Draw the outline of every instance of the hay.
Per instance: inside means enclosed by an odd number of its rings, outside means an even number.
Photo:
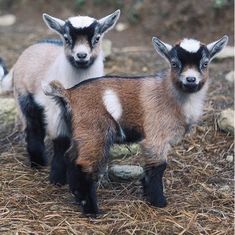
[[[87,218],[82,215],[80,209],[66,186],[60,188],[48,184],[48,169],[34,171],[30,169],[21,135],[17,131],[11,134],[11,130],[0,139],[0,161],[1,165],[0,172],[0,234],[113,234],[208,234],[212,235],[233,234],[233,222],[234,218],[233,205],[233,189],[234,184],[233,171],[233,163],[226,161],[226,157],[233,154],[234,144],[233,137],[228,134],[218,130],[216,120],[220,111],[224,107],[231,106],[233,100],[226,85],[220,85],[220,75],[216,79],[210,90],[209,97],[201,123],[193,129],[191,134],[186,136],[181,144],[173,148],[169,156],[169,165],[165,175],[165,183],[168,206],[162,209],[150,207],[142,198],[142,192],[140,182],[114,183],[101,184],[98,189],[98,198],[100,207],[103,212],[98,218]],[[115,158],[111,161],[115,163],[119,162],[126,163],[142,164],[143,160],[138,152],[132,157]],[[213,68],[212,74],[217,74],[216,68]],[[134,59],[138,58],[135,51]],[[120,61],[117,57],[116,65]],[[128,60],[132,59],[130,54]],[[134,63],[133,67],[138,66]]]

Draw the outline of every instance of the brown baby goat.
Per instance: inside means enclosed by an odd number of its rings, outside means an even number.
[[[153,37],[153,44],[158,53],[166,59],[171,66],[169,71],[161,72],[153,76],[139,77],[103,77],[85,81],[70,89],[64,89],[60,83],[55,81],[48,84],[41,84],[46,95],[50,95],[60,106],[67,120],[71,119],[72,134],[70,147],[65,155],[67,162],[66,166],[57,165],[58,175],[62,167],[66,167],[69,186],[76,199],[80,202],[85,213],[98,214],[98,209],[96,197],[96,182],[99,174],[108,156],[110,147],[114,142],[133,142],[140,141],[146,162],[145,175],[143,182],[144,194],[148,202],[154,206],[161,207],[166,206],[166,200],[163,191],[163,183],[162,179],[165,168],[166,170],[167,153],[171,145],[179,141],[192,124],[198,120],[202,113],[203,104],[208,86],[208,65],[214,56],[222,50],[227,43],[229,37],[225,36],[219,40],[206,45],[192,39],[184,39],[174,46],[164,43],[157,38]]]

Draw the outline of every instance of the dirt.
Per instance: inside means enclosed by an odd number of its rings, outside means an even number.
[[[225,74],[234,69],[234,62],[232,58],[213,62],[210,66],[210,78],[211,82],[202,120],[184,139],[182,143],[173,148],[169,155],[168,166],[165,177],[166,193],[168,200],[168,206],[162,209],[149,207],[143,200],[140,182],[118,183],[107,182],[100,185],[98,189],[99,204],[104,214],[97,218],[87,218],[82,215],[80,209],[69,192],[67,186],[60,188],[48,184],[48,168],[38,171],[34,171],[29,168],[23,137],[21,133],[13,131],[13,126],[9,126],[3,137],[0,132],[0,234],[46,234],[218,234],[233,234],[234,165],[226,160],[227,155],[234,155],[234,138],[229,134],[219,130],[216,121],[221,110],[234,107],[234,90],[233,85],[225,80]],[[177,40],[184,36],[194,36],[206,42],[213,40],[227,33],[230,37],[230,44],[233,45],[233,8],[229,6],[219,9],[211,8],[212,1],[177,1],[149,1],[140,8],[141,16],[139,21],[131,24],[126,15],[130,10],[130,6],[135,1],[127,1],[120,21],[130,24],[129,28],[122,32],[112,31],[105,36],[113,41],[113,52],[111,57],[105,61],[106,72],[114,74],[150,74],[168,66],[154,51],[151,45],[151,36],[157,35],[170,42]],[[29,45],[42,38],[56,36],[47,29],[41,19],[41,13],[46,12],[62,18],[82,12],[101,17],[117,8],[109,4],[103,5],[97,5],[90,1],[80,9],[72,10],[75,3],[67,2],[62,5],[57,1],[25,1],[9,1],[9,9],[3,8],[2,12],[16,14],[17,22],[13,27],[0,27],[0,55],[5,58],[9,67],[13,65],[20,53]],[[131,157],[112,160],[121,164],[129,163],[142,164],[143,160],[141,154]]]

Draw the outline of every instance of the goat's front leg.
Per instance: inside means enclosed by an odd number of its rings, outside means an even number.
[[[154,151],[155,148],[147,147],[145,144],[143,147],[143,152],[145,156],[146,160],[145,171],[145,175],[143,181],[143,185],[144,195],[147,201],[152,205],[158,207],[165,207],[167,204],[166,199],[164,195],[163,188],[163,176],[167,165],[165,156],[167,156],[163,152],[159,155],[159,151]]]

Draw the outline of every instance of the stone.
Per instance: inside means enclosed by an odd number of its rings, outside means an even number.
[[[233,155],[229,155],[226,157],[226,161],[230,162],[231,163],[232,163],[234,158]]]
[[[234,71],[231,71],[225,75],[225,79],[229,82],[234,83],[235,77]]]
[[[129,156],[137,155],[137,154],[141,153],[141,149],[139,144],[133,144],[129,145],[115,145],[111,148],[110,153],[111,158],[121,158]]]
[[[9,14],[4,15],[0,16],[0,26],[10,26],[14,24],[15,24],[16,20],[16,19],[15,15]]]
[[[121,32],[126,30],[127,28],[128,30],[128,25],[125,23],[120,22],[120,23],[117,24],[115,28],[118,32]]]
[[[104,53],[104,57],[107,58],[111,56],[112,50],[112,44],[111,40],[105,39],[103,39],[102,44],[102,48]]]
[[[230,58],[234,58],[234,47],[230,46],[226,46],[216,57],[216,59],[221,59]]]
[[[115,181],[125,181],[141,179],[143,177],[144,171],[142,167],[141,166],[133,165],[114,165],[109,168],[108,173],[110,180]]]
[[[0,132],[2,132],[6,129],[11,125],[15,123],[15,119],[17,111],[16,108],[16,106],[14,98],[12,98],[0,97]]]
[[[227,110],[223,110],[220,115],[217,121],[219,128],[224,131],[228,132],[234,135],[234,110],[230,109],[225,109]]]

